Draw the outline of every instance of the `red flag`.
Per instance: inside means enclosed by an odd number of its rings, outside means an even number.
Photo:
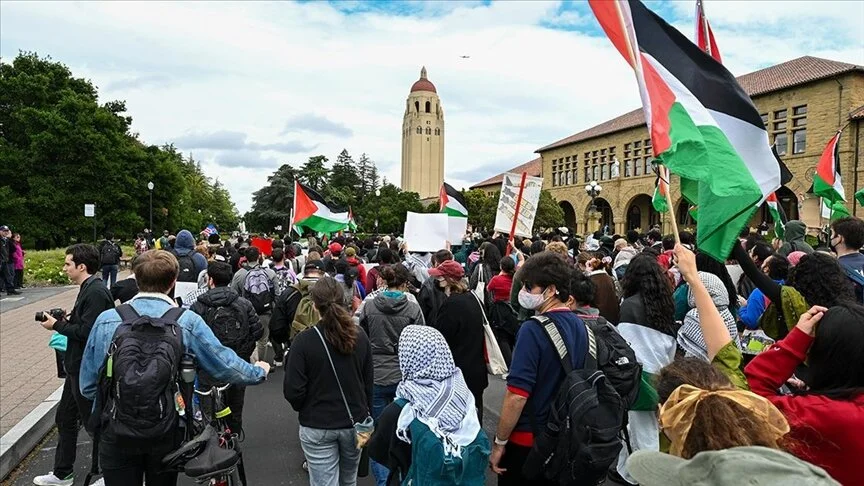
[[[713,32],[706,17],[702,0],[697,0],[696,7],[696,42],[699,48],[710,55],[718,62],[722,64],[721,56],[714,37]]]

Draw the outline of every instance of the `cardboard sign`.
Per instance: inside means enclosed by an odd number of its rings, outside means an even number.
[[[449,237],[449,224],[448,215],[443,213],[428,214],[408,212],[404,230],[404,235],[409,251],[414,252],[433,252],[445,248]]]
[[[520,186],[522,178],[522,174],[505,173],[503,179],[495,221],[494,230],[509,235],[513,227],[513,221],[520,192]],[[522,192],[522,198],[514,232],[515,236],[531,237],[543,182],[542,178],[527,176],[525,182],[525,186]]]
[[[463,239],[466,233],[468,218],[449,216],[448,219],[448,240],[452,246],[462,245]]]

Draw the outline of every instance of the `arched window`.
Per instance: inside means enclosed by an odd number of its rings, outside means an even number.
[[[422,129],[421,127],[417,127],[416,132],[418,134],[422,134]]]
[[[419,101],[415,101],[415,109],[418,114],[420,110]]]
[[[426,127],[426,134],[429,135],[431,134],[431,129],[430,127]]]
[[[440,128],[436,128],[435,131],[435,136],[440,135]]]
[[[430,113],[431,111],[431,103],[428,101],[426,101],[425,104],[425,111],[426,113]]]

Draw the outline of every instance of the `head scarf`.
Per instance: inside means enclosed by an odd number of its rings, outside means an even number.
[[[398,351],[402,380],[397,387],[396,398],[408,400],[400,415],[397,427],[397,438],[409,444],[408,428],[415,418],[423,422],[443,442],[445,451],[458,456],[461,448],[471,443],[480,431],[480,426],[475,409],[474,399],[466,384],[461,371],[455,365],[449,346],[439,331],[428,326],[408,325],[402,332],[399,339]]]
[[[708,361],[707,348],[699,323],[699,314],[696,308],[695,297],[691,289],[688,293],[688,303],[691,308],[686,314],[682,325],[678,332],[677,341],[679,346],[685,351],[685,355],[689,357],[696,357]],[[736,346],[741,348],[735,318],[728,309],[729,301],[728,291],[720,278],[713,274],[699,271],[699,277],[706,288],[721,316]]]
[[[670,454],[680,457],[696,415],[699,403],[707,396],[715,395],[723,397],[734,402],[756,416],[769,427],[774,434],[775,439],[779,439],[790,431],[789,425],[783,414],[767,399],[749,391],[737,389],[707,390],[684,384],[676,388],[660,409],[660,426],[665,434],[671,440]]]

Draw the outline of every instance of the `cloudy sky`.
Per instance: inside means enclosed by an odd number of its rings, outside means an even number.
[[[467,186],[535,157],[535,149],[640,106],[634,77],[603,34],[585,3],[528,1],[478,2],[441,1],[425,3],[411,1],[259,3],[201,2],[149,3],[115,2],[4,2],[0,3],[0,56],[9,61],[20,50],[36,51],[69,65],[75,75],[89,78],[99,87],[101,100],[125,99],[134,129],[146,143],[171,143],[202,161],[206,173],[226,184],[242,214],[251,207],[251,195],[281,163],[300,165],[311,155],[323,154],[332,160],[344,147],[355,157],[366,151],[389,181],[399,182],[402,116],[408,91],[424,64],[442,99],[446,126],[446,180],[457,187]],[[707,0],[706,8],[727,67],[737,75],[806,54],[864,65],[864,2],[748,1]],[[649,6],[692,38],[694,2],[649,1]]]

